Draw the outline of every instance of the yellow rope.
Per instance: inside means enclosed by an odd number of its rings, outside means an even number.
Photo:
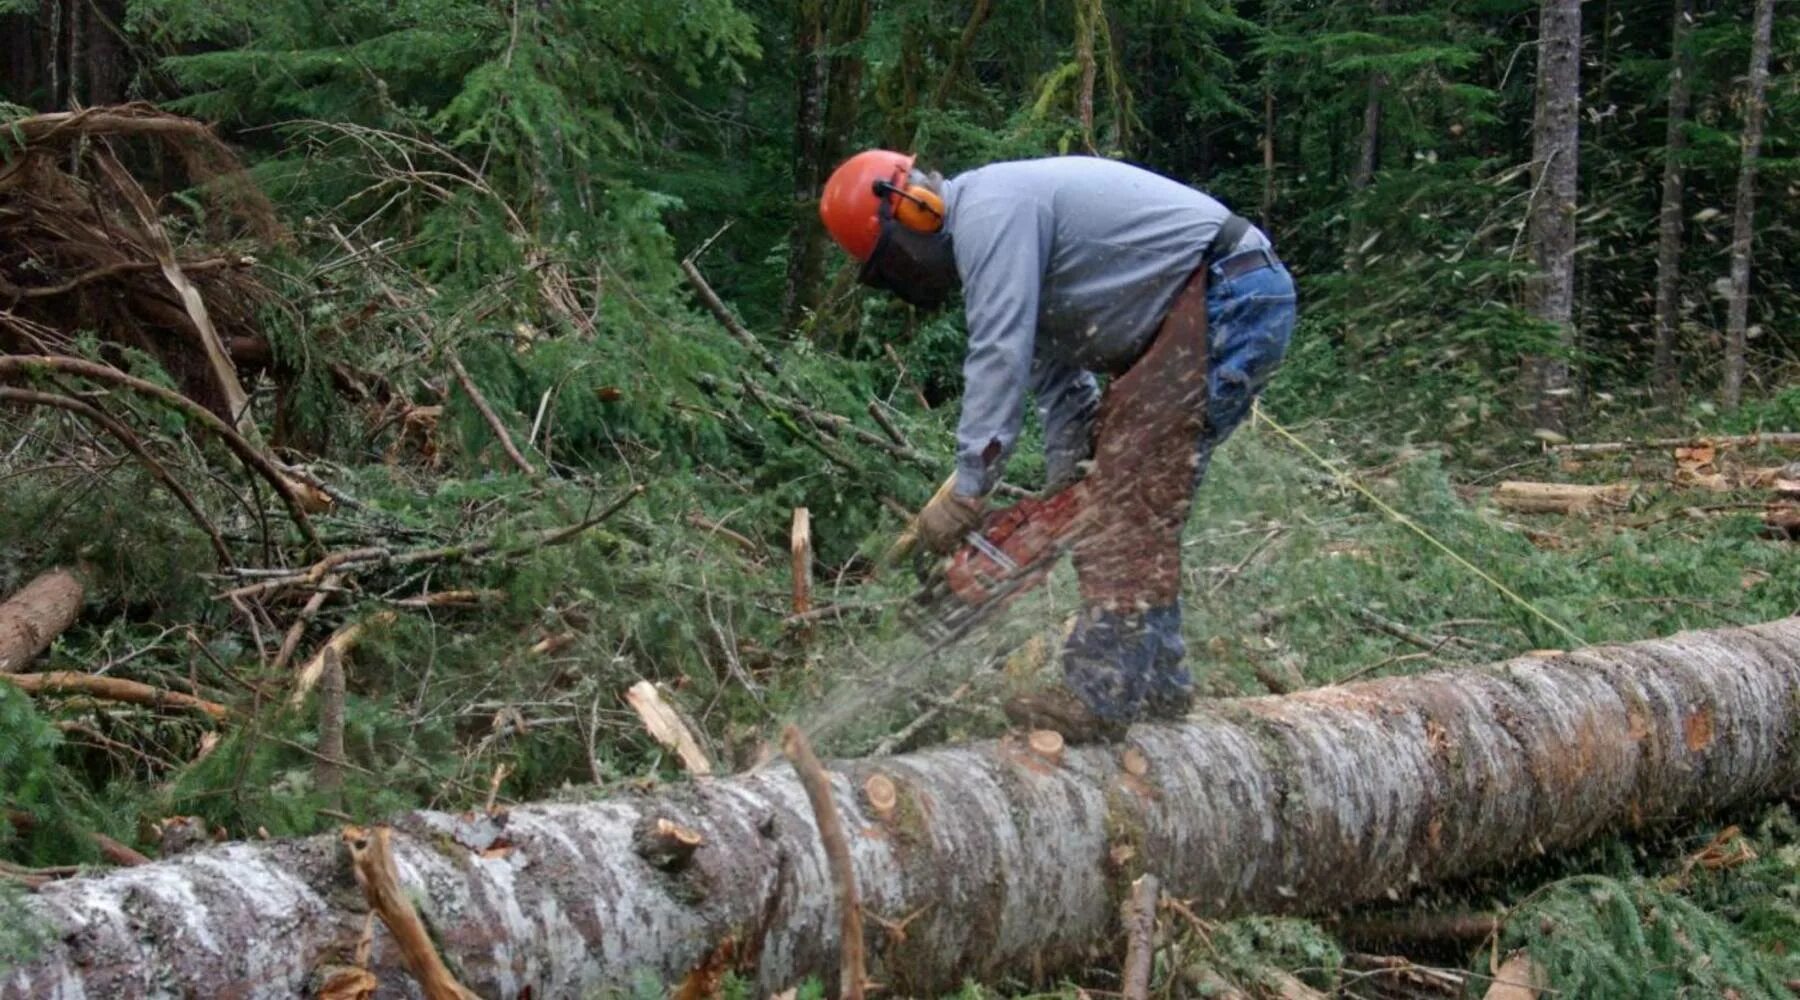
[[[1518,594],[1494,576],[1478,567],[1420,526],[1407,515],[1395,509],[1347,473],[1342,471],[1287,429],[1266,414],[1258,401],[1252,412],[1279,435],[1324,468],[1337,482],[1358,492],[1383,512],[1492,586],[1513,602],[1569,639],[1578,647],[1586,642],[1575,632]]]

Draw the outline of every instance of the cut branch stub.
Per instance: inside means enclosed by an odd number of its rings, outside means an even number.
[[[656,869],[672,873],[684,870],[692,860],[695,852],[706,842],[704,836],[695,830],[662,816],[646,816],[634,830],[633,850]]]
[[[1027,739],[1027,743],[1032,752],[1052,763],[1061,763],[1065,746],[1065,741],[1062,735],[1054,730],[1041,729],[1030,732]]]
[[[898,791],[894,782],[885,775],[876,774],[870,776],[863,784],[864,797],[872,812],[879,818],[885,821],[892,818],[898,805]]]

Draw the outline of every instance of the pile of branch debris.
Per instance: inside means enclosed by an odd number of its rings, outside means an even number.
[[[101,339],[103,360],[123,365],[132,349],[148,355],[175,377],[182,392],[241,429],[247,404],[231,353],[268,354],[256,315],[272,298],[257,275],[255,253],[285,240],[271,207],[226,146],[201,123],[139,104],[26,117],[11,123],[0,144],[9,146],[0,172],[0,225],[9,236],[0,253],[0,349],[19,354],[72,354],[76,336],[86,331]],[[164,215],[169,200],[192,207],[176,217]],[[163,198],[154,197],[138,177],[155,177]]]

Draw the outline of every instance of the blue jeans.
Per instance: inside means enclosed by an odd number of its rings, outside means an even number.
[[[1278,264],[1228,279],[1221,278],[1216,265],[1209,277],[1205,296],[1208,366],[1204,401],[1170,400],[1167,406],[1203,405],[1204,415],[1193,448],[1194,468],[1185,489],[1166,491],[1166,496],[1183,498],[1179,510],[1156,512],[1169,530],[1148,531],[1158,551],[1141,555],[1137,562],[1179,566],[1180,529],[1191,512],[1193,495],[1206,475],[1213,453],[1247,417],[1254,402],[1279,366],[1289,343],[1297,315],[1295,288],[1287,270]],[[1180,633],[1181,609],[1166,585],[1147,590],[1152,600],[1092,602],[1083,610],[1064,646],[1063,665],[1067,685],[1098,717],[1126,723],[1163,704],[1185,704],[1192,692],[1192,679],[1183,664],[1186,649]],[[1143,478],[1182,474],[1167,461],[1140,473]]]

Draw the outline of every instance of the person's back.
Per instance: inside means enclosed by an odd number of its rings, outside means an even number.
[[[1120,371],[1139,355],[1178,292],[1194,271],[1231,211],[1212,197],[1170,179],[1124,163],[1093,157],[1074,156],[994,163],[945,181],[946,229],[953,237],[966,303],[976,311],[1008,308],[1027,285],[1037,287],[1035,354],[1072,367],[1100,371]],[[1252,228],[1237,246],[1244,249],[1268,246],[1267,238]],[[1038,257],[1019,252],[1030,244]]]

